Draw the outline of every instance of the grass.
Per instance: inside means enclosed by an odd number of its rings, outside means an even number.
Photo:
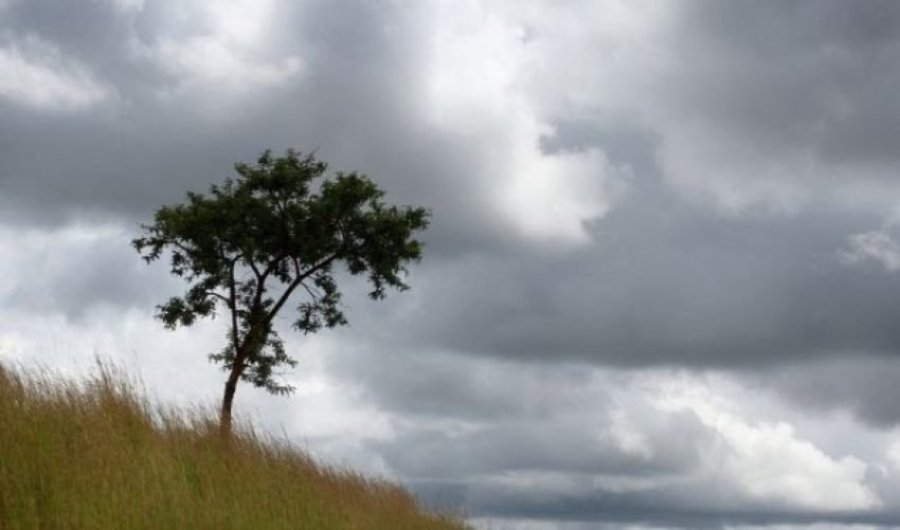
[[[103,367],[87,381],[77,382],[0,367],[0,530],[39,529],[233,529],[460,530],[471,528],[458,517],[427,512],[400,486],[349,471],[318,466],[304,453],[279,440],[258,435],[250,428],[239,428],[230,440],[221,439],[212,414],[154,407],[135,390],[135,385],[122,373]]]

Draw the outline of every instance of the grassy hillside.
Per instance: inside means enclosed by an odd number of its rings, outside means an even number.
[[[319,467],[300,451],[244,430],[227,443],[218,436],[214,421],[206,414],[157,410],[135,392],[125,378],[102,369],[92,380],[78,383],[0,368],[0,530],[33,529],[150,529],[173,528],[208,529],[402,529],[447,530],[468,528],[459,518],[425,513],[405,489],[387,482],[364,478],[356,473]]]

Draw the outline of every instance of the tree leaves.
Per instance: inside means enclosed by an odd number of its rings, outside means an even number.
[[[280,158],[264,151],[255,164],[235,164],[236,178],[211,186],[208,194],[189,192],[184,203],[159,208],[152,224],[143,226],[144,236],[133,240],[133,246],[149,264],[168,255],[170,272],[192,283],[182,297],[174,297],[158,307],[157,315],[167,328],[192,325],[200,317],[215,317],[217,307],[223,306],[231,318],[228,345],[209,358],[248,382],[274,393],[286,393],[292,389],[273,380],[278,365],[295,365],[272,326],[273,319],[295,293],[302,298],[293,327],[306,334],[348,323],[341,306],[341,294],[333,273],[334,264],[342,263],[352,275],[366,274],[371,286],[370,297],[383,299],[388,288],[405,290],[406,263],[420,259],[422,244],[412,236],[428,226],[429,213],[425,209],[387,205],[383,201],[384,193],[365,174],[338,172],[334,178],[323,178],[328,164],[290,149]]]

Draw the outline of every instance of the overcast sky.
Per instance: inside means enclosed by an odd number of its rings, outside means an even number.
[[[157,208],[232,175],[232,163],[253,160],[264,148],[314,150],[336,170],[365,172],[384,188],[391,202],[426,206],[434,213],[423,260],[407,278],[413,290],[372,303],[357,280],[343,284],[351,326],[306,337],[285,330],[282,335],[300,365],[287,375],[299,392],[279,399],[242,385],[236,399],[237,414],[288,437],[320,459],[402,481],[430,503],[461,509],[482,528],[544,530],[679,528],[876,529],[900,525],[900,1],[573,1],[0,0],[0,362],[37,363],[73,375],[90,370],[95,356],[113,359],[143,378],[151,395],[183,404],[217,402],[225,376],[205,356],[222,347],[223,322],[206,322],[172,333],[153,320],[154,305],[183,288],[160,264],[148,268],[128,244]]]

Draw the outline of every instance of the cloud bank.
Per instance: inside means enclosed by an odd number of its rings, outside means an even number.
[[[897,377],[900,248],[897,235],[900,110],[895,96],[900,56],[900,6],[880,1],[740,2],[551,2],[238,1],[226,3],[114,0],[70,2],[0,1],[0,204],[0,358],[79,372],[100,352],[139,369],[154,393],[184,402],[215,400],[222,377],[203,357],[218,348],[224,327],[216,322],[171,334],[152,321],[152,306],[181,287],[162,270],[145,268],[127,244],[155,209],[230,175],[231,163],[252,160],[263,148],[314,150],[336,170],[361,170],[383,185],[392,201],[426,206],[434,212],[423,261],[409,277],[414,290],[375,305],[351,278],[345,285],[351,327],[312,338],[283,333],[301,365],[289,375],[300,389],[296,397],[280,401],[241,387],[237,401],[242,413],[283,430],[318,456],[401,479],[431,502],[461,507],[485,528],[887,528],[900,525]]]

